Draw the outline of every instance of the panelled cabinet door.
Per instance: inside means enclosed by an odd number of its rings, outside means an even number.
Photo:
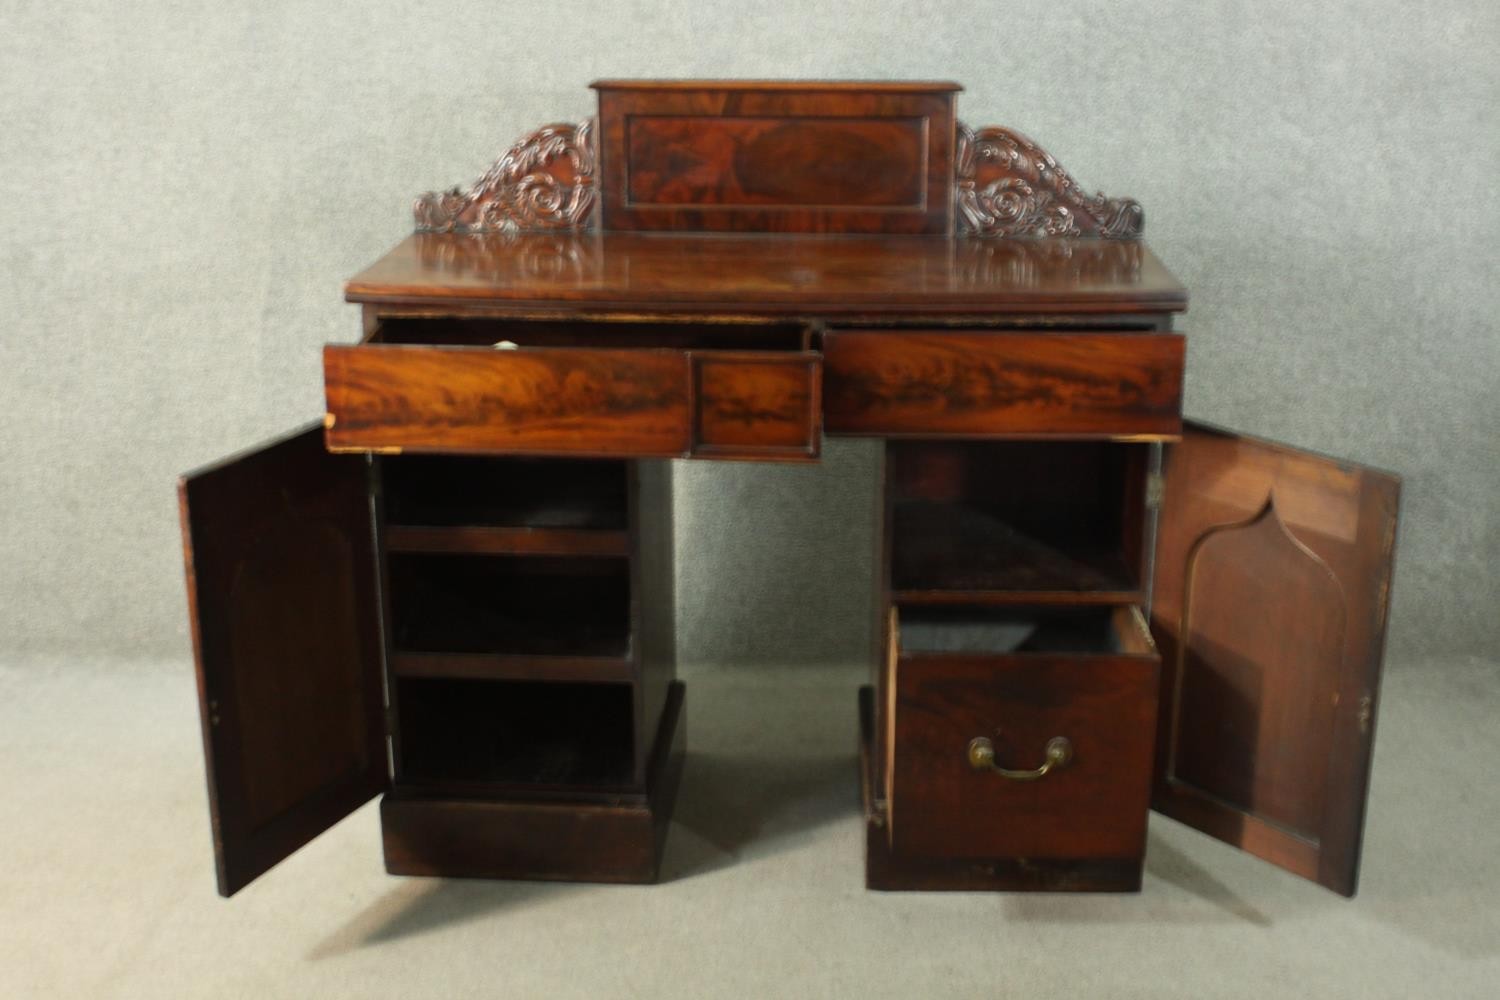
[[[1397,518],[1400,479],[1390,474],[1197,424],[1186,424],[1182,442],[1168,447],[1159,525],[1152,625],[1162,656],[1162,690],[1153,805],[1154,809],[1347,896],[1356,888]]]
[[[387,776],[376,576],[366,459],[328,454],[320,425],[184,477],[179,486],[190,616],[192,623],[219,891],[229,896],[385,788]]]

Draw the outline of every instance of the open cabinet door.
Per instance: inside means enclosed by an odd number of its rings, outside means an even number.
[[[186,476],[178,487],[219,891],[231,895],[385,788],[387,777],[376,567],[366,459],[326,452],[321,425]]]
[[[1189,422],[1180,443],[1168,447],[1159,525],[1151,627],[1163,655],[1162,688],[1153,806],[1156,810],[1347,896],[1356,888],[1397,518],[1399,479],[1390,474]]]

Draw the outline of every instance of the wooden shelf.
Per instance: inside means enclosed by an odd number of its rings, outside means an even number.
[[[960,502],[905,500],[895,504],[891,577],[892,597],[900,604],[1114,604],[1138,602],[1141,592],[1119,546],[1063,548],[1022,532],[976,506]]]
[[[552,656],[398,651],[391,654],[391,670],[396,677],[411,678],[527,681],[574,683],[630,683],[636,674],[629,656],[558,655]]]
[[[573,556],[628,556],[630,551],[628,531],[600,529],[484,526],[432,526],[388,525],[384,531],[387,551],[414,553],[515,554]]]

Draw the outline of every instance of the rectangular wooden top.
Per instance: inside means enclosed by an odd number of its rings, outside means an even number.
[[[778,91],[801,92],[812,91],[914,93],[955,93],[964,90],[960,84],[950,81],[853,80],[690,79],[599,79],[588,85],[594,90],[675,90]]]
[[[521,311],[568,309],[812,316],[961,315],[992,313],[1158,313],[1183,311],[1187,305],[1187,291],[1142,242],[1089,239],[990,240],[911,236],[863,237],[803,235],[599,232],[476,236],[446,233],[412,235],[346,284],[346,300],[359,303],[462,306]]]

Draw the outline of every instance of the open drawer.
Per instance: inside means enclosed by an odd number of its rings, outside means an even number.
[[[891,848],[901,854],[934,858],[1064,860],[1141,858],[1151,789],[1159,659],[1139,610],[1132,606],[986,608],[912,607],[893,611],[887,726],[887,797]]]
[[[1130,438],[1135,439],[1172,438],[1180,433],[1185,338],[1170,332],[1114,331],[851,329],[828,332],[822,340],[827,368],[826,427],[831,434],[903,436]]]
[[[334,451],[689,457],[809,461],[819,455],[821,430],[821,355],[811,350],[807,330],[796,324],[742,325],[389,318],[363,344],[324,348],[327,444]]]

